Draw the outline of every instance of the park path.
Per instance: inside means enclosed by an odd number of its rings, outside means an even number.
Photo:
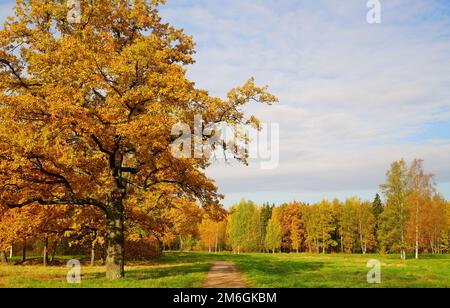
[[[236,267],[233,263],[220,261],[221,262],[215,262],[210,270],[206,279],[203,285],[204,288],[222,288],[226,289],[241,288],[248,288],[247,284],[243,280],[240,273]]]

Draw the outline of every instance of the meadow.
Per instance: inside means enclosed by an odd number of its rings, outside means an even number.
[[[126,268],[126,279],[119,281],[107,281],[104,277],[104,267],[100,265],[92,267],[87,265],[82,266],[82,283],[73,285],[66,282],[66,276],[68,269],[63,265],[68,257],[58,259],[61,265],[44,267],[40,265],[16,265],[0,266],[0,288],[14,287],[19,288],[129,288],[194,288],[201,287],[213,262],[218,261],[227,261],[235,263],[248,285],[255,288],[416,288],[450,288],[450,255],[427,255],[418,260],[410,259],[403,261],[396,256],[366,255],[342,255],[338,254],[328,255],[296,254],[243,254],[237,255],[229,253],[212,254],[197,252],[182,253],[178,252],[166,252],[162,258],[156,261],[146,262],[129,262]],[[368,284],[366,278],[369,270],[366,266],[368,259],[376,259],[381,262],[382,282],[376,285]]]

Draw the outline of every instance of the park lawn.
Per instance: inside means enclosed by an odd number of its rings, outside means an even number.
[[[126,269],[126,278],[121,281],[111,282],[104,279],[104,267],[100,266],[93,267],[87,266],[82,267],[82,283],[78,285],[70,285],[66,283],[67,268],[63,266],[51,266],[46,268],[38,265],[18,266],[0,266],[0,287],[81,287],[88,288],[92,287],[169,288],[190,288],[201,287],[209,269],[214,261],[227,261],[234,262],[242,273],[243,277],[251,287],[274,288],[402,288],[414,288],[429,287],[450,288],[450,255],[424,256],[419,260],[410,259],[402,262],[397,256],[363,255],[342,255],[338,254],[328,255],[294,254],[244,254],[236,255],[229,253],[212,254],[197,252],[186,253],[174,252],[167,252],[160,260],[147,263],[129,263]],[[369,259],[376,259],[381,262],[382,280],[381,285],[368,285],[366,277],[369,270],[366,265]]]
[[[449,255],[445,258],[428,258],[421,260],[410,260],[402,261],[392,256],[387,257],[376,255],[365,256],[357,255],[296,255],[292,254],[267,257],[260,255],[252,255],[251,260],[241,259],[236,262],[238,266],[244,274],[250,285],[260,287],[299,288],[366,288],[370,287],[397,288],[450,287],[450,260]],[[378,285],[371,285],[367,283],[367,274],[370,269],[366,267],[368,259],[378,259],[381,263],[382,284]]]
[[[429,288],[433,287],[444,288],[450,288],[450,255],[422,256],[420,260],[411,259],[404,261],[400,260],[398,256],[364,255],[345,255],[341,254],[323,255],[301,254],[246,254],[236,255],[230,254],[210,255],[202,253],[193,253],[187,254],[174,253],[164,256],[172,261],[179,260],[183,262],[199,260],[211,261],[218,259],[234,262],[242,273],[244,278],[251,287],[266,288],[387,288]],[[370,259],[375,259],[381,262],[382,283],[378,285],[367,284],[367,274],[370,269],[365,266]]]
[[[0,288],[111,288],[194,288],[201,287],[206,275],[212,264],[205,262],[179,262],[171,264],[160,262],[141,263],[133,262],[126,266],[126,278],[120,281],[109,281],[105,279],[105,266],[94,266],[82,265],[82,284],[68,284],[66,277],[69,270],[66,266],[52,266],[44,267],[40,265],[28,265],[22,266],[18,265],[0,266]]]

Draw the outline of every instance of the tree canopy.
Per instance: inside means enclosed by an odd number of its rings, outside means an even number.
[[[0,143],[1,202],[11,208],[21,208],[32,205],[45,206],[61,205],[97,207],[105,213],[108,251],[107,264],[107,278],[116,279],[124,276],[124,221],[128,219],[124,212],[146,212],[158,206],[167,207],[181,199],[200,202],[207,210],[220,207],[220,196],[212,179],[205,177],[204,170],[209,164],[208,157],[179,159],[171,155],[171,145],[179,136],[171,135],[172,127],[179,122],[193,124],[195,115],[200,114],[206,124],[226,122],[231,126],[244,125],[259,126],[258,120],[252,116],[246,117],[241,108],[250,101],[272,104],[278,100],[263,87],[256,87],[252,78],[244,86],[231,90],[225,99],[210,96],[207,91],[199,89],[186,76],[186,66],[194,63],[194,43],[190,36],[162,21],[157,8],[165,1],[129,0],[81,1],[82,13],[78,21],[72,24],[67,18],[69,9],[64,1],[19,0],[15,8],[15,16],[8,19],[0,31]],[[246,154],[231,148],[238,160],[246,162]]]

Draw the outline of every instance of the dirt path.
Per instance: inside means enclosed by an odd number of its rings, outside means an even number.
[[[227,289],[238,288],[248,288],[247,284],[242,279],[241,275],[233,263],[225,262],[215,262],[213,266],[210,270],[206,279],[203,285],[204,288],[223,288]]]

